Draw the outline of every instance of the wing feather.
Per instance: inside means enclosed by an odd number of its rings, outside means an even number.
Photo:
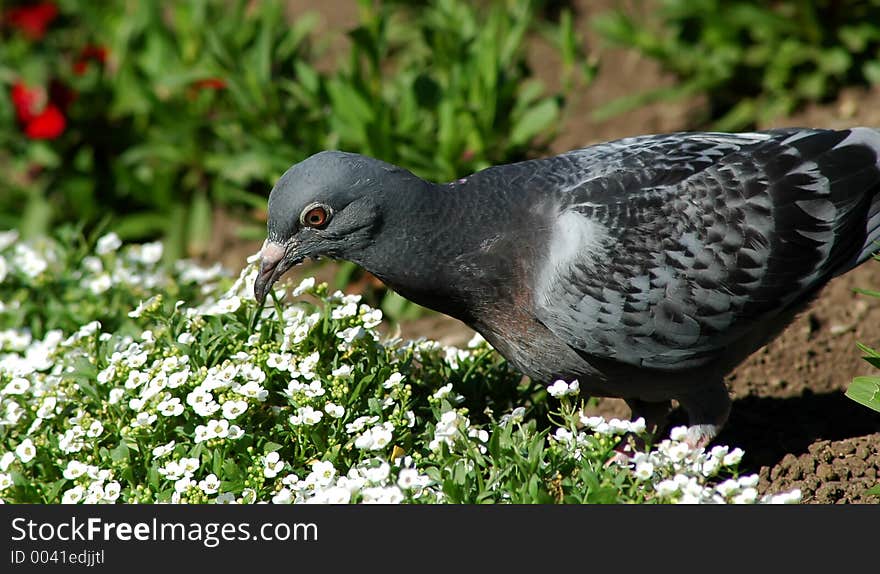
[[[570,169],[558,186],[559,211],[547,260],[538,275],[535,304],[538,319],[577,351],[658,369],[690,368],[712,360],[759,322],[808,299],[829,278],[864,259],[867,242],[876,231],[880,199],[880,132],[865,128],[849,130],[779,130],[740,135],[683,133],[621,140],[560,156]],[[571,238],[589,238],[582,245],[570,245]],[[568,242],[564,250],[553,244],[558,237]],[[539,171],[533,178],[545,184]]]

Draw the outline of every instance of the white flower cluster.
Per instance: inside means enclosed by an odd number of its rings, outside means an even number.
[[[53,482],[60,474],[65,482],[49,495],[70,503],[82,502],[353,503],[443,502],[444,494],[431,477],[452,458],[474,469],[472,455],[487,455],[490,433],[472,422],[451,382],[428,391],[413,373],[427,363],[441,375],[468,368],[490,348],[479,335],[463,350],[430,341],[382,340],[377,329],[383,313],[362,303],[359,295],[331,294],[309,277],[292,291],[295,298],[309,293],[325,301],[325,310],[309,304],[257,307],[251,298],[256,267],[247,267],[224,293],[217,287],[226,275],[219,267],[205,269],[179,262],[172,276],[158,269],[163,253],[160,243],[123,248],[118,236],[109,234],[99,239],[94,255],[84,258],[74,271],[78,287],[87,297],[115,289],[114,296],[136,294],[120,316],[135,319],[141,331],[104,332],[100,322],[87,323],[70,334],[54,329],[37,338],[24,328],[0,330],[0,429],[13,428],[0,459],[0,499],[15,500],[13,482],[54,467]],[[715,473],[738,462],[741,450],[689,451],[678,430],[651,453],[634,455],[629,464],[633,477],[660,500],[680,502],[792,502],[794,494],[758,499],[753,478],[743,477],[711,485]],[[47,278],[59,256],[50,245],[22,244],[14,234],[0,234],[0,279]],[[646,430],[643,419],[634,422],[581,416],[582,429],[559,428],[550,437],[554,449],[576,459],[585,456],[596,436],[617,437]],[[579,394],[579,382],[556,381],[547,390],[554,398]],[[170,303],[186,283],[191,295],[201,286],[204,304]],[[146,470],[148,478],[136,486],[122,469],[130,458]],[[427,404],[437,419],[420,431],[414,414]],[[525,409],[520,407],[500,419],[502,427],[524,423]],[[516,431],[523,436],[534,431],[526,423]],[[381,371],[373,370],[379,355]],[[319,448],[311,437],[321,436]],[[261,319],[254,331],[252,319]]]
[[[657,495],[661,499],[682,504],[798,503],[802,493],[798,490],[785,493],[760,497],[757,490],[758,476],[754,474],[725,480],[719,483],[715,480],[721,471],[735,469],[744,454],[740,448],[731,449],[726,446],[714,446],[708,451],[702,448],[693,448],[686,442],[687,428],[682,426],[672,429],[669,439],[664,439],[649,453],[639,452],[634,454],[628,463],[637,479],[645,481],[650,480]]]
[[[412,464],[412,460],[408,456],[397,460],[393,465],[378,457],[365,460],[344,475],[340,474],[330,461],[314,461],[311,466],[311,471],[303,480],[294,474],[289,474],[281,480],[282,486],[272,498],[272,502],[279,504],[303,503],[310,504],[346,504],[356,501],[369,504],[398,504],[404,501],[407,494],[414,499],[427,497],[434,502],[442,500],[442,493],[432,486],[432,482],[428,476],[419,472]]]

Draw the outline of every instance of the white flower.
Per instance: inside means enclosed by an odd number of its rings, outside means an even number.
[[[765,496],[763,500],[770,504],[794,504],[799,503],[802,497],[801,489],[794,489],[792,491],[775,495]]]
[[[245,431],[236,425],[230,425],[228,434],[227,438],[232,439],[237,439],[243,436]]]
[[[90,438],[96,438],[100,436],[103,432],[104,428],[103,424],[99,421],[95,420],[91,424],[86,432],[86,436]]]
[[[345,412],[345,408],[336,404],[329,402],[325,405],[324,409],[327,414],[334,418],[340,418],[344,416]]]
[[[173,397],[158,403],[157,408],[162,415],[168,417],[173,416],[177,416],[183,413],[184,408],[179,398]]]
[[[157,415],[152,413],[144,412],[138,412],[135,418],[131,424],[134,427],[148,427],[152,425],[157,419]]]
[[[364,503],[373,504],[398,504],[403,501],[404,495],[398,486],[393,486],[389,487],[373,487],[365,488],[362,492]]]
[[[749,504],[753,503],[757,500],[758,496],[758,491],[754,488],[750,487],[744,489],[738,494],[731,499],[734,504]]]
[[[305,277],[299,284],[292,292],[293,297],[298,297],[305,293],[312,292],[315,286],[315,277]]]
[[[220,485],[220,481],[216,475],[212,473],[206,476],[203,480],[199,481],[198,486],[205,494],[214,494],[218,492]]]
[[[348,344],[365,337],[367,333],[363,327],[359,326],[353,326],[339,331],[336,336]]]
[[[62,496],[62,504],[76,504],[80,502],[83,498],[85,493],[85,489],[81,486],[78,485],[64,492]]]
[[[225,419],[214,419],[207,422],[207,439],[216,438],[224,438],[228,436],[229,428],[229,422]]]
[[[239,309],[241,305],[241,299],[237,296],[233,296],[219,300],[216,305],[219,310],[223,313],[233,313]]]
[[[304,425],[312,425],[317,424],[324,417],[322,412],[314,409],[310,406],[305,406],[303,407],[299,407],[296,414],[289,417],[290,424],[295,426]]]
[[[19,459],[24,463],[30,462],[36,455],[36,449],[31,439],[25,439],[16,447],[15,452]]]
[[[687,437],[687,427],[682,425],[683,426],[676,426],[670,430],[670,439],[674,441],[684,441]]]
[[[174,487],[175,491],[182,494],[192,486],[196,485],[195,480],[194,482],[190,476],[183,476],[175,481]]]
[[[326,486],[331,483],[336,475],[336,470],[331,462],[327,461],[316,461],[312,463],[312,471],[306,479],[306,483],[314,484],[318,486]]]
[[[175,446],[175,441],[171,440],[168,444],[157,446],[152,449],[152,455],[156,458],[160,458],[172,452]]]
[[[361,305],[361,309],[362,313],[361,318],[363,325],[366,329],[372,329],[376,327],[381,323],[383,315],[382,311],[378,309],[370,309],[365,305]]]
[[[569,395],[576,395],[579,391],[579,382],[575,380],[570,383],[566,383],[563,379],[559,379],[547,388],[548,393],[553,397],[558,398]]]
[[[14,230],[4,231],[0,232],[0,251],[1,251],[14,244],[19,238],[19,231],[12,229]]]
[[[24,257],[16,260],[16,263],[19,269],[26,275],[31,278],[35,278],[44,272],[48,267],[48,262],[33,252],[30,256]]]
[[[348,504],[351,499],[351,492],[349,489],[339,486],[335,486],[325,489],[321,492],[322,498],[322,502],[328,504]]]
[[[122,243],[118,235],[114,232],[110,232],[97,240],[95,252],[99,255],[105,255],[115,251],[122,245]]]
[[[20,377],[16,377],[11,380],[4,388],[0,394],[16,395],[20,395],[26,392],[30,387],[30,383],[27,379]]]
[[[117,500],[121,493],[121,486],[118,481],[113,481],[106,484],[103,489],[103,499],[109,502],[113,502]]]
[[[68,463],[63,473],[64,478],[71,480],[75,479],[85,474],[88,469],[88,465],[75,460],[68,461]]]
[[[158,262],[162,258],[163,250],[162,242],[154,242],[152,243],[145,243],[140,246],[140,256],[139,258],[142,263],[150,265]]]
[[[280,460],[280,455],[276,450],[275,452],[271,452],[265,455],[264,460],[263,475],[267,478],[274,478],[284,467],[284,461]]]
[[[745,488],[753,488],[757,486],[759,481],[759,476],[756,474],[749,475],[745,475],[738,478],[738,484]]]
[[[678,492],[680,488],[679,484],[674,481],[675,480],[665,479],[654,486],[655,489],[660,496],[670,496]]]
[[[372,483],[377,484],[383,483],[388,477],[390,473],[390,465],[386,462],[379,459],[372,459],[375,460],[379,460],[379,463],[374,466],[369,466],[361,470],[366,480]]]
[[[374,415],[375,416],[363,416],[359,417],[350,423],[346,423],[346,432],[349,434],[353,434],[361,431],[366,425],[376,423],[379,419],[379,417]]]
[[[235,392],[249,398],[254,398],[260,401],[260,402],[265,401],[268,395],[268,391],[255,381],[250,381],[234,390]]]
[[[215,503],[220,504],[237,504],[236,499],[234,493],[220,493],[215,499]]]
[[[227,419],[233,420],[245,412],[248,407],[248,403],[243,400],[227,400],[222,406],[222,414]]]
[[[653,475],[654,471],[654,465],[649,462],[642,462],[636,465],[634,475],[641,480],[648,480]]]
[[[739,464],[744,454],[743,450],[737,447],[736,447],[723,457],[723,462],[721,463],[725,466],[733,466]]]
[[[124,390],[119,388],[112,388],[109,393],[108,400],[109,404],[115,404],[119,402],[122,398],[124,394]]]
[[[272,497],[272,504],[291,504],[293,500],[293,495],[292,491],[288,488],[284,487],[279,491]]]
[[[98,257],[92,256],[87,256],[83,258],[82,263],[83,267],[93,274],[97,274],[102,272],[104,268],[103,262]]]
[[[434,393],[432,397],[438,400],[444,398],[449,395],[452,390],[452,383],[448,383],[443,386]]]
[[[38,418],[45,419],[50,418],[55,416],[55,409],[57,405],[57,400],[54,396],[50,396],[44,398],[36,414]]]
[[[188,332],[182,332],[177,338],[177,342],[184,345],[190,345],[196,341],[195,336]]]
[[[0,491],[6,490],[8,488],[13,485],[12,475],[8,473],[0,473]]]
[[[332,376],[343,378],[348,377],[352,374],[352,369],[350,365],[342,365],[332,371]]]
[[[417,470],[412,468],[405,468],[400,471],[398,475],[397,485],[404,490],[409,490],[421,485],[420,476]]]
[[[689,455],[691,451],[690,446],[686,443],[681,442],[673,444],[668,450],[667,454],[672,461],[678,462],[682,461]]]
[[[106,292],[112,285],[112,281],[110,275],[106,273],[103,273],[92,279],[87,282],[87,286],[91,293],[97,295]]]
[[[732,479],[728,479],[715,486],[716,491],[724,497],[726,498],[738,492],[740,488],[740,486],[736,480]]]
[[[200,465],[200,459],[193,457],[190,458],[184,457],[180,459],[179,463],[185,474],[190,476],[198,469]]]
[[[401,384],[405,376],[397,372],[393,372],[383,384],[383,388],[387,389],[391,389],[396,388]],[[450,388],[451,390],[451,383]]]
[[[207,425],[199,425],[195,426],[194,433],[194,442],[197,444],[205,441],[209,439],[209,435]]]
[[[358,309],[357,303],[353,302],[349,302],[340,307],[334,308],[331,312],[331,318],[335,320],[340,320],[357,315]]]
[[[15,459],[15,455],[11,452],[5,452],[0,459],[0,471],[5,472],[9,467]]]

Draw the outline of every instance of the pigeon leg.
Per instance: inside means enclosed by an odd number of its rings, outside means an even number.
[[[688,394],[675,397],[688,415],[688,427],[686,441],[692,448],[705,448],[716,436],[727,420],[730,412],[731,400],[726,386],[721,380],[716,383],[701,385]]]

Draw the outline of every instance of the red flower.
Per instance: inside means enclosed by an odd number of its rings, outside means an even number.
[[[63,114],[62,107],[67,106],[75,94],[60,83],[53,81],[50,88],[50,98],[48,102],[46,92],[42,87],[34,88],[28,86],[21,82],[16,82],[11,89],[11,97],[17,116],[26,136],[31,139],[54,139],[61,135],[66,127],[66,119]]]
[[[55,105],[50,103],[44,110],[25,125],[25,133],[28,138],[33,139],[54,139],[60,136],[64,131],[66,127],[66,120],[60,109]]]
[[[58,8],[53,2],[44,2],[33,6],[24,6],[8,9],[5,15],[5,19],[11,27],[15,28],[21,31],[24,35],[32,40],[38,40],[43,37],[49,24],[58,15]]]
[[[17,82],[12,86],[11,93],[11,98],[20,122],[26,123],[32,120],[45,101],[46,97],[44,90],[37,88],[31,88],[21,82]]]
[[[225,89],[227,85],[226,81],[222,78],[218,78],[206,78],[195,81],[193,84],[194,87],[201,90],[206,89],[211,89],[218,90]]]
[[[73,65],[73,70],[75,74],[82,75],[86,72],[89,61],[95,61],[103,65],[106,61],[107,57],[107,51],[106,47],[99,45],[86,45],[81,51],[77,60]]]

